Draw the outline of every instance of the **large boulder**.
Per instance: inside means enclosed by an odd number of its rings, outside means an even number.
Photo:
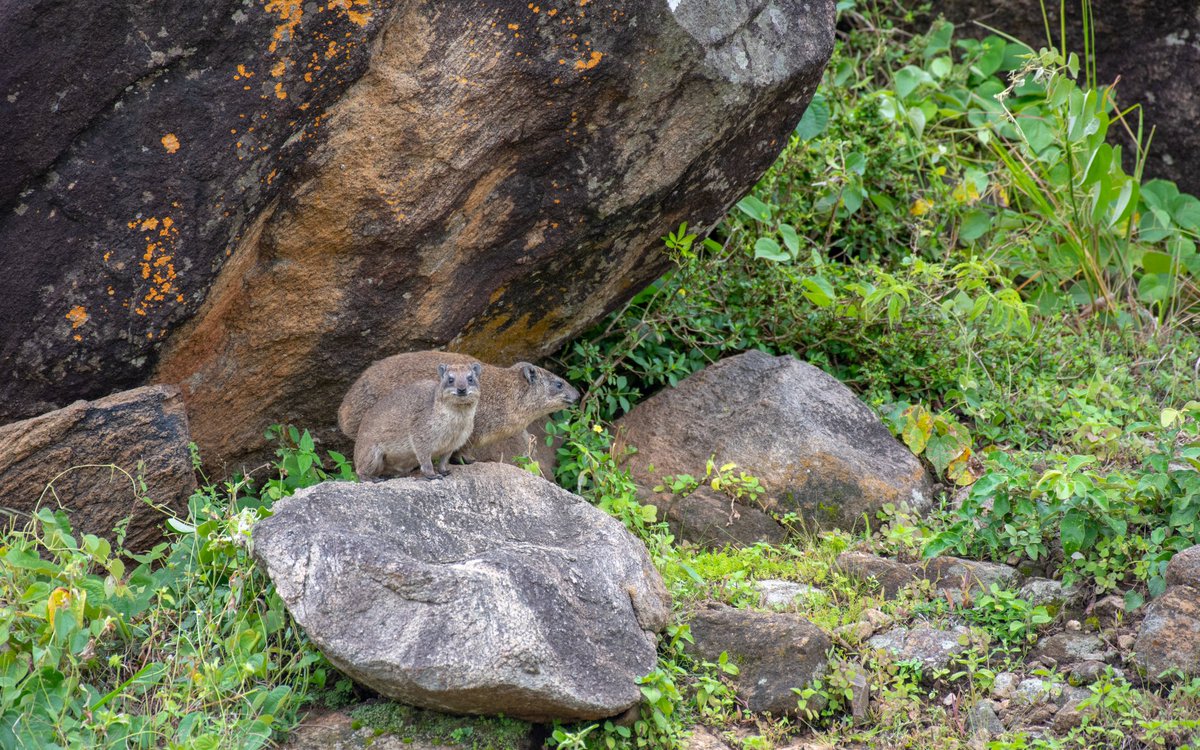
[[[1169,561],[1165,575],[1168,586],[1165,592],[1147,606],[1145,615],[1139,626],[1133,646],[1133,662],[1151,680],[1169,681],[1179,676],[1190,677],[1200,676],[1200,544],[1179,552]]]
[[[336,442],[335,411],[346,388],[371,361],[398,351],[447,346],[497,364],[544,355],[632,295],[669,265],[658,238],[683,221],[706,232],[778,155],[816,88],[833,43],[833,0],[642,0],[630,3],[423,3],[410,0],[165,4],[36,0],[0,10],[0,140],[18,167],[0,198],[0,244],[8,254],[0,284],[0,422],[150,380],[182,384],[197,444],[212,462],[261,455],[263,427],[279,420],[314,426],[319,437]]]
[[[27,513],[40,505],[67,508],[75,531],[112,538],[115,525],[130,516],[125,546],[132,551],[145,550],[161,539],[165,509],[182,515],[196,486],[189,449],[188,423],[179,389],[167,386],[147,386],[89,402],[81,401],[35,418],[0,426],[0,505]],[[146,485],[144,495],[133,479],[140,474]]]
[[[323,483],[275,504],[275,515],[258,523],[253,533],[253,548],[293,616],[330,661],[349,676],[388,697],[425,708],[468,714],[502,714],[534,721],[598,719],[620,713],[640,701],[637,679],[655,669],[655,633],[666,627],[670,599],[643,546],[620,523],[569,492],[515,467],[490,463],[455,468],[445,480],[398,479],[379,484]]]
[[[737,694],[752,712],[769,712],[775,716],[792,715],[798,711],[798,695],[792,690],[805,688],[828,671],[828,651],[831,646],[831,639],[811,622],[796,614],[735,609],[722,605],[713,605],[696,612],[690,623],[690,631],[694,641],[685,648],[702,659],[716,664],[722,653],[740,670],[735,680]]]
[[[1092,20],[1095,31],[1095,56],[1099,83],[1106,85],[1120,79],[1116,95],[1122,106],[1143,105],[1146,125],[1155,129],[1146,169],[1148,175],[1174,180],[1186,191],[1200,195],[1200,131],[1194,126],[1200,115],[1200,18],[1195,0],[1091,0]],[[989,34],[988,25],[1014,36],[1036,48],[1047,45],[1043,8],[1048,12],[1054,44],[1059,45],[1059,3],[1040,0],[933,0],[932,10],[961,25],[961,32],[978,36]],[[1081,3],[1066,2],[1068,41],[1071,50],[1083,53]]]
[[[891,435],[878,417],[845,386],[817,368],[787,356],[774,357],[759,351],[749,351],[716,363],[646,400],[618,422],[621,438],[638,449],[628,460],[634,479],[644,487],[653,487],[662,475],[704,475],[707,460],[713,456],[718,464],[732,462],[761,481],[769,507],[782,513],[794,512],[820,527],[851,529],[873,521],[885,504],[907,504],[915,510],[926,511],[931,503],[931,481],[918,459]]]

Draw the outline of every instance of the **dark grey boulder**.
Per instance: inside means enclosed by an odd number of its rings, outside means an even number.
[[[846,576],[865,582],[872,582],[880,586],[886,599],[896,598],[900,590],[918,578],[917,573],[913,566],[864,551],[851,550],[839,554],[835,563],[835,568]]]
[[[879,418],[844,385],[823,371],[789,356],[774,357],[759,351],[750,351],[719,361],[638,405],[618,423],[622,438],[639,449],[628,459],[633,477],[644,487],[653,487],[661,475],[688,474],[703,477],[707,460],[713,456],[718,464],[732,462],[761,481],[769,510],[796,513],[818,527],[852,529],[874,520],[885,504],[906,505],[920,512],[930,507],[932,482],[917,458],[891,435]]]
[[[918,661],[922,668],[922,678],[927,682],[931,681],[937,672],[948,668],[953,657],[975,648],[968,642],[969,630],[962,626],[954,626],[948,629],[940,629],[925,625],[919,625],[911,628],[899,627],[868,639],[868,646],[888,652],[895,661]]]
[[[492,463],[453,468],[450,477],[436,482],[400,478],[379,484],[324,483],[275,504],[275,515],[260,522],[253,531],[253,552],[268,572],[293,616],[332,663],[351,677],[390,698],[426,708],[466,714],[501,714],[534,721],[598,719],[618,714],[640,701],[637,679],[655,669],[655,634],[668,622],[669,597],[642,544],[617,521],[571,493],[515,467]]]
[[[1185,585],[1200,589],[1200,545],[1196,545],[1175,554],[1170,560],[1165,572],[1165,578],[1167,586]]]
[[[723,651],[740,670],[735,679],[737,693],[752,712],[769,712],[775,716],[795,714],[798,708],[798,697],[792,689],[805,687],[828,670],[827,652],[831,646],[830,638],[812,623],[797,614],[755,611],[715,605],[697,611],[689,626],[695,642],[686,648],[700,658],[715,663]]]
[[[650,501],[659,508],[676,538],[707,548],[718,549],[728,546],[739,547],[752,546],[757,543],[780,544],[787,540],[787,531],[769,515],[758,508],[734,502],[728,497],[704,486],[684,497],[656,495]]]

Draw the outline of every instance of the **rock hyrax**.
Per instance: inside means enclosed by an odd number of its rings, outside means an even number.
[[[396,386],[374,403],[362,416],[355,445],[354,464],[361,481],[372,481],[386,474],[406,474],[418,467],[425,478],[432,479],[447,475],[449,457],[464,444],[472,433],[477,406],[480,400],[481,364],[441,364],[437,365],[438,380],[421,380]],[[433,459],[441,460],[436,473],[433,467]]]
[[[519,362],[507,368],[483,364],[481,379],[486,384],[481,393],[471,437],[463,451],[474,453],[505,439],[522,433],[531,422],[576,403],[580,393],[564,380],[544,369],[525,362]],[[390,389],[422,379],[439,362],[461,365],[478,364],[477,360],[466,355],[433,351],[422,351],[395,355],[373,363],[358,379],[347,393],[339,410],[339,427],[348,437],[357,438],[365,413]]]

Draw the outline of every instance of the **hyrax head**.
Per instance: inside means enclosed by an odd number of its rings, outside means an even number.
[[[523,395],[527,407],[531,407],[541,414],[549,414],[576,403],[581,393],[563,379],[544,369],[525,362],[520,362],[512,367],[519,371],[527,386]]]
[[[465,404],[476,403],[479,398],[479,382],[481,371],[481,366],[478,362],[470,365],[457,365],[439,364],[438,369],[440,385],[439,390],[442,399]]]

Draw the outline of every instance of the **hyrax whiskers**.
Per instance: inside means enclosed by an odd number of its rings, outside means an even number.
[[[450,456],[464,444],[471,435],[480,394],[481,364],[443,364],[437,366],[438,380],[424,380],[398,385],[386,393],[363,414],[355,442],[354,465],[361,481],[373,481],[385,475],[406,474],[419,467],[424,478],[433,479],[447,475]],[[433,467],[433,459],[441,459],[437,471]]]

